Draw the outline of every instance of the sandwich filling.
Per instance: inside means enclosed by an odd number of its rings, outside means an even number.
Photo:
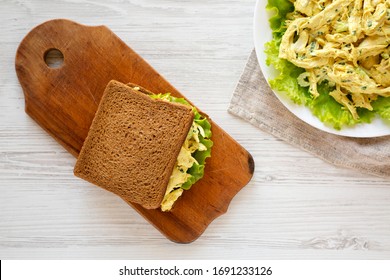
[[[174,203],[182,194],[184,190],[189,190],[193,184],[203,177],[206,158],[211,156],[211,148],[213,144],[211,137],[211,126],[207,119],[198,112],[196,108],[192,106],[183,98],[177,98],[172,96],[168,93],[164,94],[158,94],[150,95],[152,98],[157,99],[184,104],[191,107],[194,113],[194,119],[190,129],[181,149],[167,187],[166,192],[161,204],[161,211],[170,211],[172,208]]]
[[[167,186],[166,191],[160,206],[162,211],[170,211],[179,197],[183,194],[184,190],[189,190],[193,184],[203,177],[206,158],[211,157],[211,148],[213,144],[212,140],[210,139],[212,134],[211,129],[211,125],[207,118],[201,115],[196,108],[192,106],[183,98],[177,98],[170,95],[170,93],[162,94],[154,94],[136,86],[132,89],[148,94],[153,99],[158,99],[169,102],[179,103],[191,107],[194,114],[194,118],[190,129],[178,155],[175,165]]]

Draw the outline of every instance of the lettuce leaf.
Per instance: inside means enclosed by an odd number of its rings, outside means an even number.
[[[288,61],[284,59],[279,58],[279,51],[280,39],[274,39],[265,45],[265,52],[267,55],[266,61],[267,65],[273,65],[275,69],[279,71],[280,74],[274,79],[270,80],[269,82],[272,88],[281,92],[285,92],[289,98],[298,104],[302,104],[306,105],[311,99],[310,94],[307,88],[300,87],[297,81],[298,76],[305,71],[305,70],[296,66]]]
[[[378,113],[382,118],[386,120],[390,120],[390,98],[380,97],[378,97],[378,99],[371,103],[374,109],[374,111]]]
[[[319,118],[323,123],[331,125],[336,129],[340,130],[343,127],[356,125],[358,123],[370,123],[376,113],[365,109],[358,108],[359,119],[355,120],[352,116],[350,112],[339,103],[332,97],[328,94],[334,89],[328,86],[329,85],[325,82],[318,86],[318,90],[320,94],[317,98],[311,99],[308,103],[309,108],[312,110],[313,114]]]
[[[278,91],[286,94],[293,102],[307,106],[317,118],[327,125],[339,130],[343,127],[355,125],[359,123],[370,123],[377,112],[382,118],[390,120],[390,98],[379,97],[376,101],[372,102],[374,110],[370,111],[362,108],[358,108],[359,119],[355,120],[352,116],[349,111],[336,101],[328,94],[334,89],[325,82],[318,85],[319,97],[313,98],[309,92],[307,87],[302,87],[297,83],[297,78],[305,69],[298,67],[284,59],[279,58],[279,48],[282,37],[286,29],[285,22],[288,14],[294,10],[293,4],[287,0],[268,0],[267,9],[273,13],[273,16],[268,20],[273,33],[273,39],[265,44],[266,64],[271,65],[280,73],[277,77],[269,81],[271,88]]]
[[[287,14],[293,11],[294,9],[294,5],[288,0],[269,0],[266,9],[274,14],[269,20],[270,26],[273,31],[274,36],[281,38],[284,33],[285,29],[285,22]]]

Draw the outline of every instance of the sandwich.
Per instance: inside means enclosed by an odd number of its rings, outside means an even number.
[[[163,211],[170,211],[178,198],[195,183],[203,177],[206,158],[210,157],[213,143],[211,139],[211,126],[209,121],[184,99],[175,97],[168,93],[155,94],[140,86],[133,84],[124,84],[117,81],[110,81],[105,90],[92,123],[77,160],[74,170],[74,174],[79,177],[118,195],[128,202],[139,204],[147,209],[155,209],[159,208]]]

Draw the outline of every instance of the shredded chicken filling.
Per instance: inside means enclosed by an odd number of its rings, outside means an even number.
[[[390,0],[289,0],[294,3],[295,11],[289,14],[286,23],[287,29],[282,38],[279,52],[279,56],[306,70],[298,79],[298,83],[304,87],[308,87],[314,99],[319,96],[317,85],[325,81],[335,88],[330,94],[334,99],[348,109],[355,119],[359,118],[357,107],[373,110],[371,102],[379,96],[390,97]]]

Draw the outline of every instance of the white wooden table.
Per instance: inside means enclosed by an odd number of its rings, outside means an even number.
[[[201,259],[228,258],[289,259],[374,259],[390,257],[390,181],[333,166],[269,135],[228,113],[227,109],[233,90],[253,46],[252,35],[252,14],[256,0],[194,0],[190,1],[172,0],[117,0],[113,1],[95,0],[33,0],[0,0],[0,259],[37,258],[106,259]],[[118,197],[73,176],[72,172],[75,159],[24,113],[24,98],[14,70],[14,58],[17,46],[28,31],[38,24],[53,18],[66,18],[90,25],[106,25],[149,62],[186,96],[205,111],[224,129],[253,154],[256,166],[254,178],[232,201],[228,213],[215,220],[198,240],[190,244],[184,245],[171,243]]]

